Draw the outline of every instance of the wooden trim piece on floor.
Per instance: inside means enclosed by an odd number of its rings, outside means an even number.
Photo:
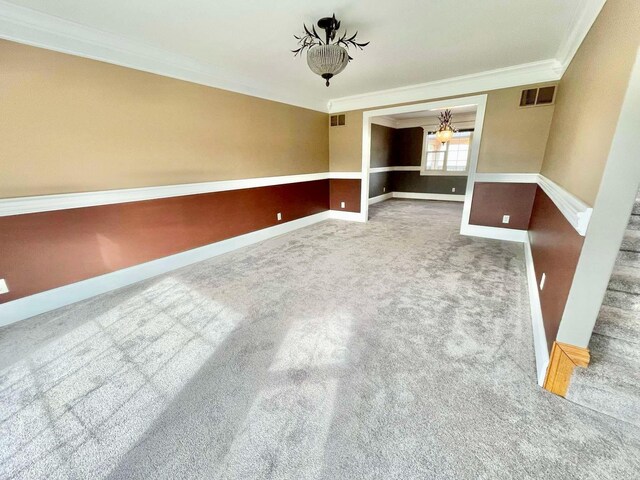
[[[550,360],[544,385],[545,389],[560,396],[565,397],[567,392],[570,381],[573,371],[576,366],[587,367],[590,360],[590,356],[589,349],[559,342],[554,342],[550,356]]]

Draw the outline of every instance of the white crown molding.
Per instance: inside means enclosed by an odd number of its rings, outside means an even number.
[[[189,57],[177,54],[124,37],[89,27],[48,14],[0,0],[0,38],[47,49],[131,68],[173,78],[301,107],[319,111],[326,113],[326,105],[321,101],[312,103],[302,102],[295,98],[264,90],[258,87],[249,79],[241,79],[224,74],[214,67],[204,64]]]
[[[476,173],[475,178],[475,182],[504,183],[538,183],[539,178],[539,174],[535,173]]]
[[[529,237],[528,234],[524,243],[525,253],[525,261],[531,313],[532,328],[538,385],[543,386],[549,361],[549,356],[539,294],[539,292]]]
[[[541,174],[539,174],[538,184],[541,188],[550,198],[565,217],[581,236],[585,236],[589,223],[593,209],[563,188]]]
[[[198,262],[271,238],[332,218],[334,212],[327,211],[312,215],[197,248],[112,272],[85,280],[0,304],[0,327],[113,290]]]
[[[585,0],[581,2],[577,2],[573,21],[564,40],[556,53],[555,58],[492,70],[419,84],[334,99],[328,101],[328,111],[333,113],[391,105],[466,94],[484,92],[492,90],[530,84],[558,81],[564,73],[607,0]]]
[[[424,117],[422,118],[416,118],[400,119],[396,121],[396,128],[400,129],[409,128],[421,127],[430,131],[436,130],[439,125],[439,120],[435,117]],[[458,114],[453,111],[454,117],[454,123],[459,129],[474,128],[475,124],[475,113],[466,113]]]
[[[189,195],[219,192],[232,190],[270,186],[330,179],[361,179],[361,172],[323,172],[319,173],[255,178],[187,184],[87,192],[23,197],[0,199],[0,216],[7,216],[68,209],[148,200]]]
[[[524,64],[430,82],[346,97],[333,99],[328,102],[329,113],[335,113],[432,99],[481,92],[522,85],[556,81],[560,79],[562,72],[561,65],[554,59]]]
[[[568,30],[569,32],[562,43],[556,55],[556,59],[561,67],[561,73],[563,74],[571,62],[577,51],[606,2],[606,0],[585,0],[582,2],[576,2],[574,17],[572,24]]]
[[[383,116],[381,116],[379,117],[372,118],[372,124],[380,125],[383,126],[396,129],[397,127],[398,129],[399,121],[391,117]]]
[[[326,106],[323,102],[310,102],[262,89],[256,85],[252,79],[232,77],[216,68],[186,56],[173,53],[124,37],[89,27],[48,14],[0,0],[0,38],[118,65],[173,78],[324,112],[330,113],[472,93],[529,84],[559,80],[604,4],[606,0],[587,0],[576,9],[575,19],[555,58],[425,83],[330,100]],[[393,126],[394,122],[390,121],[387,126]]]

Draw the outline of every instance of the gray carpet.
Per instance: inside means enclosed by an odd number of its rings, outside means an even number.
[[[393,200],[372,207],[370,223],[326,222],[111,293],[0,330],[0,478],[229,479],[601,478],[633,478],[640,469],[640,429],[542,391],[536,384],[522,245],[459,236],[460,204]]]
[[[577,369],[573,375],[567,395],[569,400],[640,427],[640,194],[636,200],[630,219],[589,346],[591,353],[591,363],[587,369]]]

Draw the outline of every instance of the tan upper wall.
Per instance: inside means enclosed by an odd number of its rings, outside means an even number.
[[[519,108],[521,90],[528,87],[523,86],[478,93],[487,93],[487,102],[482,139],[479,155],[478,171],[485,173],[536,173],[540,172],[554,109],[554,105],[537,107]],[[330,171],[354,171],[361,170],[362,158],[362,114],[364,110],[346,112],[346,125],[329,128],[330,150]],[[417,103],[436,99],[424,99]]]
[[[281,175],[323,172],[329,167],[328,134],[328,116],[323,113],[173,79],[91,60],[0,40],[0,149],[0,197],[8,197],[174,184]]]
[[[542,169],[542,173],[590,205],[594,204],[610,148],[619,115],[640,40],[640,0],[608,0],[573,59],[561,81],[557,96],[555,113]]]
[[[362,116],[363,110],[345,112],[345,125],[341,126],[329,127],[329,134],[330,166],[330,171],[362,171],[362,128],[363,120]]]
[[[522,90],[528,87],[517,87],[486,92],[488,95],[481,143],[480,148],[477,171],[484,173],[539,173],[541,168],[550,127],[554,111],[554,105],[521,108],[519,104]]]

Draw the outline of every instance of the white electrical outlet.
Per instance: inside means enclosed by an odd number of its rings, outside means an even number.
[[[510,220],[510,215],[503,215],[502,222],[504,224],[508,224]]]
[[[277,214],[277,220],[280,221],[282,220],[282,215],[279,211]]]
[[[451,191],[454,192],[456,191],[455,187],[453,187]]]
[[[543,290],[545,284],[546,278],[546,273],[543,273],[541,278],[540,285],[540,290]]]
[[[340,204],[342,209],[346,208],[345,207],[345,202],[341,202],[341,204]]]
[[[387,192],[386,191],[386,187],[383,187],[383,193]]]
[[[0,279],[0,294],[8,293],[9,291],[8,287],[5,280],[4,279]]]

